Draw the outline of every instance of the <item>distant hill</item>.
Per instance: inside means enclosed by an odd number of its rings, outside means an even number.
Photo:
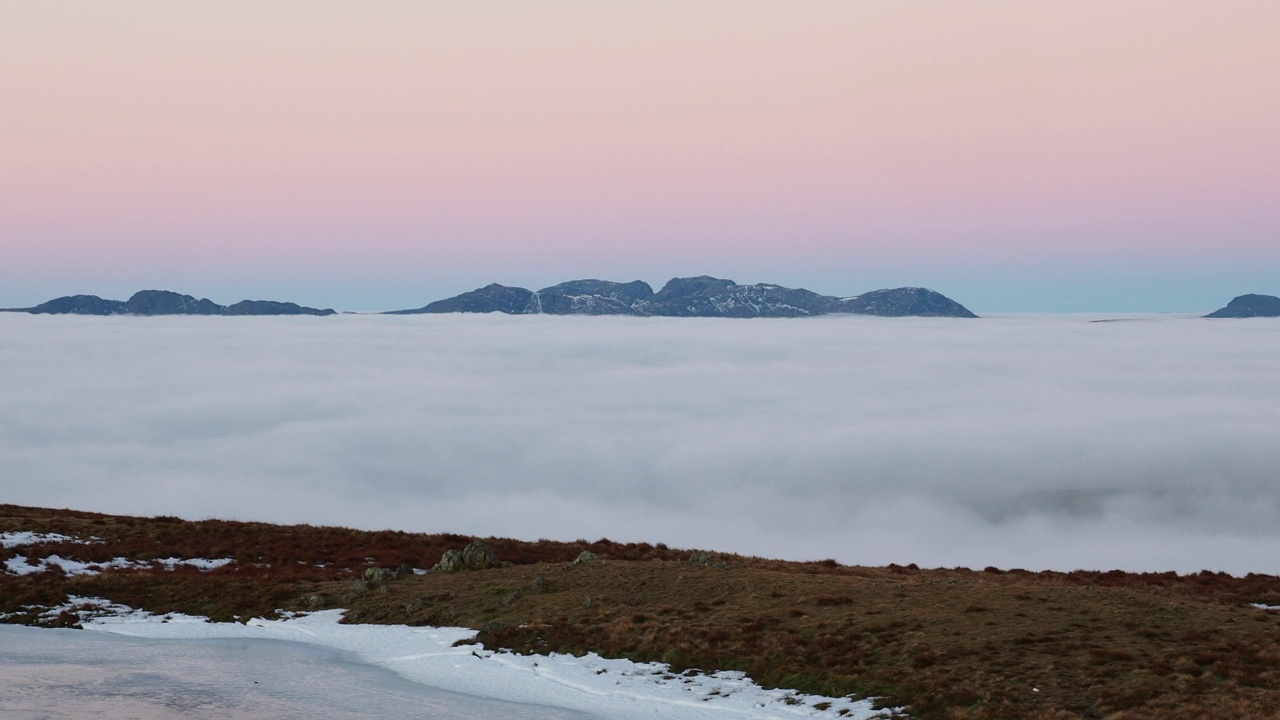
[[[493,284],[415,309],[394,311],[389,314],[450,313],[455,312],[525,314],[663,316],[679,317],[799,317],[841,313],[873,315],[974,318],[978,317],[958,303],[934,291],[922,288],[885,289],[845,298],[821,295],[805,289],[793,289],[771,284],[740,285],[730,280],[704,276],[671,279],[658,293],[642,281],[623,283],[599,280],[579,280],[563,283],[534,292],[524,288]]]
[[[60,297],[30,308],[14,309],[9,311],[37,314],[128,315],[154,316],[159,315],[315,315],[320,316],[336,314],[334,310],[304,307],[290,302],[245,300],[230,306],[223,306],[206,299],[200,299],[170,291],[154,290],[145,290],[136,293],[126,301],[104,299],[93,295],[79,295]]]
[[[1259,317],[1280,317],[1280,297],[1254,294],[1246,294],[1233,299],[1227,306],[1205,316],[1207,318],[1236,318]]]

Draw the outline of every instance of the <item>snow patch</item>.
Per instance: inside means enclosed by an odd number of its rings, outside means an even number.
[[[200,558],[189,559],[169,558],[149,562],[133,561],[123,557],[118,557],[106,562],[84,562],[55,555],[33,561],[24,555],[18,555],[5,561],[4,569],[7,574],[22,576],[58,568],[68,575],[96,575],[108,569],[149,570],[158,566],[168,571],[174,571],[178,566],[185,565],[195,567],[203,571],[210,571],[232,563],[234,559],[226,558],[212,560]]]
[[[213,559],[195,558],[191,559],[169,558],[154,561],[155,563],[163,565],[166,570],[173,571],[177,566],[184,565],[194,567],[203,571],[208,571],[217,569],[233,563],[235,559],[229,558]]]
[[[88,563],[62,557],[56,554],[37,560],[32,560],[23,555],[18,555],[5,561],[5,569],[7,573],[22,576],[58,568],[68,575],[96,575],[108,568],[129,568],[133,566],[133,562],[125,558],[116,558],[108,562],[96,563]]]
[[[97,539],[86,540],[57,533],[39,533],[28,531],[0,532],[0,547],[11,548],[39,544],[62,543],[72,543],[89,544]]]

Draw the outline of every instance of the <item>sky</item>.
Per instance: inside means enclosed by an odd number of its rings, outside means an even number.
[[[595,2],[223,2],[2,0],[0,9],[0,307],[29,306],[60,295],[86,293],[121,299],[143,288],[170,289],[228,304],[248,297],[351,310],[409,309],[495,281],[534,289],[576,278],[649,281],[703,274],[846,295],[883,287],[928,286],[979,312],[1208,311],[1245,292],[1280,294],[1280,43],[1280,5],[1267,0],[1032,3],[815,0],[800,4],[742,0]]]
[[[635,541],[788,559],[942,567],[1280,573],[1279,388],[1275,371],[1280,325],[1269,319],[1213,321],[1187,315],[1090,316],[1013,314],[973,320],[847,316],[770,320],[473,315],[286,317],[97,317],[0,314],[0,378],[0,498],[9,503],[126,514],[252,520],[534,539]]]

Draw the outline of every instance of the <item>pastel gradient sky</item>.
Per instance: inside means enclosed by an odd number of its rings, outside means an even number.
[[[711,274],[746,282],[768,281],[840,295],[905,284],[930,286],[979,311],[1208,311],[1245,292],[1280,292],[1280,2],[1258,1],[887,2],[722,0],[624,3],[552,0],[541,2],[78,2],[0,0],[0,306],[24,306],[74,292],[121,298],[142,287],[172,289],[228,303],[250,296],[357,310],[411,308],[494,281],[534,288],[582,276],[661,283],[675,275]]]

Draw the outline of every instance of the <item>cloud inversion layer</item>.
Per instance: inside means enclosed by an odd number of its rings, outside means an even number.
[[[835,558],[843,562],[1017,567],[1280,572],[1280,442],[1280,382],[1275,379],[1280,323],[1147,316],[1131,322],[1091,323],[1080,317],[1009,317],[970,321],[852,317],[776,320],[448,316],[303,318],[103,318],[0,316],[7,343],[0,350],[0,489],[6,502],[128,513],[254,519],[538,538],[640,540],[798,559]]]

